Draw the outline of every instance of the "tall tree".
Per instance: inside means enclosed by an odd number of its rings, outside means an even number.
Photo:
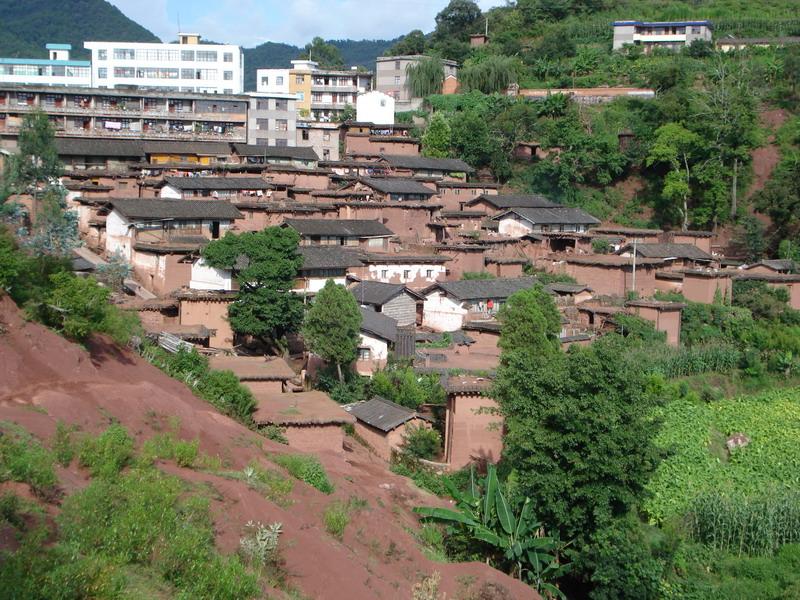
[[[669,123],[658,128],[655,133],[655,140],[646,161],[648,166],[658,163],[666,163],[670,169],[664,178],[662,195],[665,199],[679,204],[677,209],[681,217],[681,228],[687,231],[689,223],[689,201],[691,194],[691,181],[694,156],[701,144],[701,139],[697,134],[676,123]]]
[[[424,33],[420,30],[416,29],[408,33],[391,48],[386,53],[387,56],[407,55],[420,55],[425,51],[426,41]]]
[[[520,291],[511,295],[499,311],[498,318],[502,326],[502,335],[498,345],[505,353],[519,350],[535,353],[551,353],[559,349],[558,335],[561,329],[561,318],[554,302],[541,286],[538,285],[529,289]]]
[[[320,37],[314,37],[312,41],[304,47],[304,51],[301,55],[301,58],[312,60],[318,63],[321,67],[328,68],[338,68],[344,66],[344,61],[339,49],[335,46],[326,42]]]
[[[422,137],[422,154],[428,157],[445,158],[449,156],[450,152],[452,137],[452,133],[450,125],[446,117],[441,112],[437,112],[432,117]]]
[[[475,90],[488,94],[500,92],[505,92],[509,85],[517,82],[517,71],[519,64],[517,58],[496,55],[492,55],[477,62],[465,64],[460,73],[460,82],[464,92]]]
[[[311,307],[307,312],[304,321],[302,331],[306,343],[310,350],[328,362],[336,364],[339,381],[344,381],[342,366],[350,364],[357,358],[362,317],[358,304],[352,293],[344,287],[329,279],[317,295]]]
[[[239,284],[239,291],[236,299],[229,307],[229,323],[236,333],[255,336],[274,348],[280,348],[283,339],[286,334],[297,330],[302,320],[303,310],[301,297],[291,291],[296,277],[303,260],[297,251],[299,236],[293,229],[281,227],[271,227],[259,232],[248,232],[237,235],[229,232],[222,238],[212,242],[203,249],[202,257],[210,267],[230,270]]]
[[[475,33],[474,29],[478,26],[478,22],[482,15],[480,7],[473,0],[451,0],[445,8],[437,14],[435,18],[436,26],[434,36],[438,39],[450,38],[465,41],[471,33]]]
[[[406,84],[412,97],[423,98],[433,94],[441,94],[444,78],[444,65],[441,59],[437,57],[425,57],[415,63],[411,63],[407,66],[406,72],[407,77]]]

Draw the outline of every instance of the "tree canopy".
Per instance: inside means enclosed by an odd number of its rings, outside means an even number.
[[[314,37],[312,41],[305,46],[304,51],[299,58],[312,60],[318,63],[320,67],[327,68],[339,68],[344,66],[344,61],[340,51],[336,46],[328,43],[321,37]]]

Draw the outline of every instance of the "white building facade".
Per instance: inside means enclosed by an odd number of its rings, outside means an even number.
[[[243,90],[243,55],[240,47],[232,45],[201,44],[199,34],[179,34],[179,43],[145,43],[88,41],[83,46],[92,52],[91,73],[91,87],[111,88],[122,86],[134,86],[175,91],[226,94],[240,94]]]
[[[391,95],[375,90],[358,95],[356,102],[356,120],[360,123],[370,123],[384,125],[389,125],[394,124],[395,100]]]
[[[43,85],[89,87],[91,83],[91,62],[70,60],[71,44],[47,44],[49,59],[0,58],[0,83],[11,83],[35,85]]]
[[[691,45],[696,39],[711,42],[713,26],[711,22],[706,20],[698,21],[649,22],[641,21],[617,21],[613,23],[613,50],[620,49],[627,45],[633,45],[642,46],[645,53],[649,53],[653,48],[657,47],[678,50],[685,46]]]

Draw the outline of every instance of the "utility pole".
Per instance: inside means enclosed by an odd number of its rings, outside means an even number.
[[[637,245],[638,239],[634,237],[633,242],[633,257],[632,280],[632,287],[631,291],[636,294],[636,271],[637,249]]]
[[[488,38],[488,15],[485,20],[485,37]]]

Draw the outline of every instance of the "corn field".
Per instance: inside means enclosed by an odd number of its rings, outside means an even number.
[[[739,495],[729,496],[718,494],[707,494],[696,498],[687,516],[689,532],[692,538],[713,548],[739,555],[771,555],[783,544],[800,542],[800,494],[796,492],[785,492],[752,497]]]
[[[731,371],[738,367],[742,354],[733,346],[721,344],[676,348],[664,346],[658,349],[649,348],[645,362],[651,372],[662,374],[665,378],[673,378],[712,372],[723,373]]]

